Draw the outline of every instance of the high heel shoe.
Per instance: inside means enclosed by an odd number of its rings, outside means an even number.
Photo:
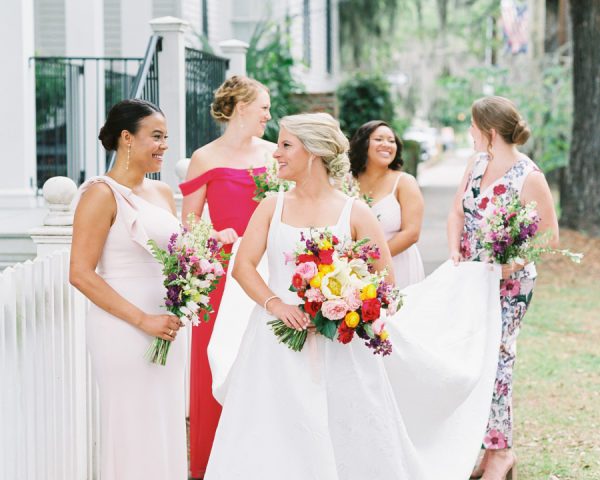
[[[478,461],[471,474],[469,478],[470,479],[480,479],[483,475],[485,470],[485,466],[487,458],[487,454],[485,450],[482,452],[484,453],[479,455]]]
[[[490,475],[489,472],[484,472],[482,480],[517,480],[517,460],[516,456],[512,453],[512,461],[505,473],[500,476],[497,476],[493,474]],[[497,469],[494,473],[498,473]]]
[[[481,479],[484,473],[484,468],[480,465],[478,465],[473,471],[470,476],[469,479]]]
[[[517,465],[516,458],[514,458],[513,464],[510,469],[507,473],[505,479],[506,480],[518,480],[517,477]]]

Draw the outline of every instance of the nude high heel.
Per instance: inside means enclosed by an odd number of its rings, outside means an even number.
[[[509,471],[508,471],[506,476],[506,480],[518,480],[517,469],[517,465],[516,458],[515,458],[512,466]]]

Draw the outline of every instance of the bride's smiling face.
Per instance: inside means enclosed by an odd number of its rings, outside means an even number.
[[[296,181],[306,175],[310,156],[311,156],[297,137],[289,133],[286,129],[282,127],[279,132],[278,145],[276,150],[273,155],[278,164],[278,177],[285,180]]]

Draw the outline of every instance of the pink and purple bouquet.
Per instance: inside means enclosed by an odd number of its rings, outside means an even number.
[[[293,182],[280,179],[277,174],[277,162],[270,158],[266,166],[266,171],[256,175],[251,167],[249,173],[255,184],[255,188],[253,200],[257,202],[261,201],[270,193],[277,193],[282,187],[285,192],[289,190],[293,187]]]
[[[573,253],[567,250],[560,250],[547,247],[547,234],[540,234],[538,231],[540,219],[534,201],[523,206],[517,196],[507,200],[502,199],[506,197],[497,196],[492,198],[489,213],[485,218],[484,225],[479,231],[479,240],[490,261],[501,264],[506,264],[514,262],[523,265],[528,262],[536,261],[542,254],[549,253],[565,255],[578,264],[582,258],[582,254]]]
[[[199,325],[201,312],[203,312],[202,320],[207,321],[212,310],[208,294],[215,289],[219,278],[226,273],[222,264],[227,260],[227,255],[223,253],[217,241],[212,235],[213,230],[211,224],[202,220],[196,221],[192,213],[188,220],[189,228],[183,228],[181,232],[172,234],[168,243],[166,250],[160,248],[154,240],[148,241],[154,256],[162,265],[165,278],[163,283],[166,288],[165,306],[167,311],[188,322],[195,326]],[[165,365],[171,342],[160,338],[155,338],[145,355],[151,362]]]
[[[400,291],[385,280],[386,272],[375,272],[373,262],[380,257],[378,248],[370,244],[368,239],[342,242],[328,230],[310,230],[309,238],[302,234],[295,252],[286,254],[286,263],[293,261],[296,265],[289,290],[295,292],[303,301],[299,308],[309,315],[316,331],[332,340],[337,338],[340,343],[346,344],[353,340],[355,335],[365,340],[366,346],[372,349],[375,354],[387,355],[391,353],[392,347],[385,329],[384,310],[393,315],[402,304]],[[307,330],[299,331],[289,327],[280,320],[274,320],[269,322],[276,336],[292,350],[298,351],[302,349],[308,334]]]

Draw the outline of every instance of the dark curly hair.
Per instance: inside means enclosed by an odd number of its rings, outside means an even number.
[[[402,142],[393,129],[388,123],[380,120],[374,120],[366,123],[357,129],[350,142],[349,156],[352,175],[355,177],[366,170],[366,165],[368,158],[369,139],[372,133],[378,128],[382,126],[386,126],[393,132],[397,148],[396,155],[388,167],[393,170],[400,170],[404,163],[402,157],[402,150],[403,146]]]
[[[145,117],[158,113],[164,117],[164,114],[160,108],[152,103],[141,99],[125,99],[114,105],[109,112],[105,124],[100,130],[98,137],[104,148],[108,151],[117,150],[120,136],[122,131],[126,130],[133,134],[138,131],[140,122]]]

